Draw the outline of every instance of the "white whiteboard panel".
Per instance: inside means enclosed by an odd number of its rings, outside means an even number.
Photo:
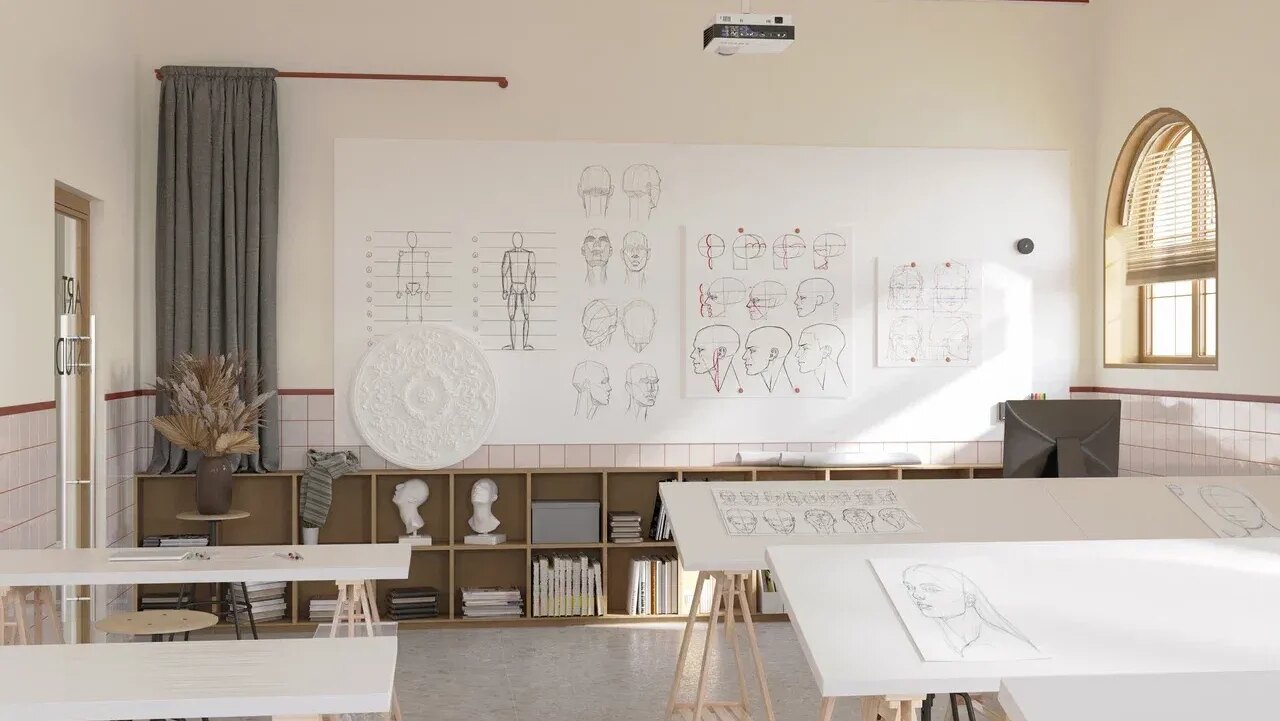
[[[878,149],[339,139],[335,144],[334,333],[336,445],[359,444],[346,403],[351,374],[370,339],[406,322],[446,322],[479,337],[499,378],[502,396],[491,443],[736,442],[976,438],[991,431],[993,403],[1037,390],[1065,390],[1073,362],[1035,354],[1033,319],[1057,328],[1074,327],[1078,306],[1057,284],[1074,257],[1069,244],[1070,199],[1067,154],[1053,151]],[[685,398],[681,380],[690,362],[685,349],[682,228],[743,227],[784,228],[803,219],[804,229],[849,229],[854,269],[848,358],[852,395],[848,398]],[[874,256],[887,251],[982,259],[987,297],[997,302],[988,315],[983,354],[973,369],[877,369],[874,352]],[[625,239],[642,232],[649,246],[643,281],[626,268]],[[1029,260],[1012,253],[1012,242],[1025,236],[1037,239],[1037,256]],[[1033,364],[1039,357],[1048,369],[1033,387]],[[1036,278],[1052,279],[1038,305]],[[536,273],[536,291],[529,287],[529,261]],[[651,398],[643,411],[632,401]]]

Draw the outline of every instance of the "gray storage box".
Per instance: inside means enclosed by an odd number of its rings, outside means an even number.
[[[601,506],[599,501],[536,501],[532,501],[532,523],[531,540],[533,544],[546,543],[600,543]]]

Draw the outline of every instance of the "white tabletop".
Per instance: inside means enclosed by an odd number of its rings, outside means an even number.
[[[872,481],[796,481],[659,483],[659,488],[672,522],[680,558],[686,570],[744,572],[764,568],[766,547],[786,545],[1056,540],[1084,539],[1082,532],[1037,479],[950,479],[944,480]],[[811,535],[775,536],[731,536],[724,531],[712,493],[713,489],[746,489],[762,491],[851,490],[869,487],[889,487],[924,529],[922,533],[815,536]]]
[[[0,647],[0,721],[89,721],[127,719],[306,715],[385,712],[390,705],[397,650],[395,637],[312,639],[18,646]]]
[[[1003,682],[999,696],[1001,705],[1011,721],[1134,721],[1147,719],[1162,721],[1202,721],[1231,717],[1268,716],[1265,710],[1274,706],[1276,689],[1280,684],[1280,672],[1260,672],[1106,676],[1010,679]]]
[[[1280,597],[1280,539],[1213,540],[1208,539],[974,544],[917,544],[772,547],[767,554],[804,650],[823,696],[903,695],[922,696],[929,693],[998,691],[1001,679],[1034,676],[1280,670],[1280,624],[1275,623],[1275,599]],[[1031,661],[923,662],[868,560],[892,557],[963,566],[979,561],[1009,569],[1018,603],[1003,597],[1018,610],[1017,626],[1051,658]]]
[[[0,586],[24,586],[289,581],[324,581],[407,578],[411,549],[407,544],[385,543],[381,544],[331,544],[300,546],[227,546],[187,549],[210,555],[209,560],[157,561],[109,561],[110,556],[120,549],[57,549],[0,551]],[[290,552],[302,555],[299,561],[284,557]]]

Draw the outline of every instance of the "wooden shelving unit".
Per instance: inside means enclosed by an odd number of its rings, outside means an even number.
[[[958,465],[844,469],[715,467],[707,468],[517,469],[430,471],[385,470],[363,471],[336,480],[330,518],[319,534],[320,543],[396,543],[404,528],[391,498],[396,484],[411,476],[427,481],[431,498],[419,510],[436,544],[412,549],[409,579],[376,582],[376,597],[385,614],[385,591],[396,587],[429,585],[439,589],[440,618],[401,622],[406,628],[454,624],[508,625],[525,624],[568,625],[598,621],[603,617],[530,618],[528,593],[532,558],[544,552],[580,551],[601,561],[608,613],[603,618],[613,621],[648,621],[679,617],[625,615],[629,562],[636,557],[675,552],[674,541],[621,544],[607,542],[608,511],[638,511],[646,532],[650,525],[659,481],[669,479],[744,481],[787,480],[895,480],[917,478],[981,478],[1001,476],[999,465]],[[223,545],[300,544],[298,514],[299,472],[237,475],[233,506],[251,512],[250,518],[223,523],[221,537]],[[139,540],[148,535],[206,532],[204,524],[177,520],[176,514],[194,507],[193,478],[188,475],[140,475],[137,480],[135,526]],[[593,500],[601,502],[601,542],[577,544],[530,544],[532,500]],[[525,595],[525,617],[507,620],[465,619],[461,616],[460,588],[471,586],[517,586]],[[464,545],[472,484],[482,477],[496,480],[500,496],[493,509],[509,542],[495,546]],[[333,582],[290,583],[286,619],[260,624],[263,628],[290,628],[313,623],[307,616],[311,598],[336,596]],[[759,620],[782,620],[785,615],[762,615]],[[758,609],[757,596],[750,601]]]

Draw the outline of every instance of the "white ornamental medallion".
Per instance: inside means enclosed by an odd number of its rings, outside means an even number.
[[[480,347],[468,337],[445,326],[417,325],[386,336],[368,350],[354,374],[351,401],[354,422],[365,443],[390,462],[406,468],[426,470],[451,466],[471,456],[486,440],[496,419],[498,391],[494,374]]]

